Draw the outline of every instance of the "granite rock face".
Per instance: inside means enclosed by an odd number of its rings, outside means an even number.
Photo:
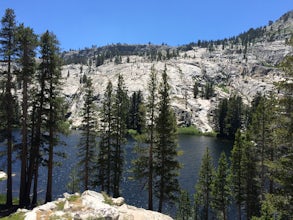
[[[66,193],[65,192],[64,197],[52,202],[47,203],[41,206],[39,206],[30,211],[23,209],[17,211],[24,213],[25,220],[50,219],[74,219],[78,220],[95,219],[127,220],[172,220],[172,218],[166,215],[156,212],[130,206],[124,203],[124,199],[122,197],[114,199],[107,196],[103,194],[93,191],[88,190],[81,194],[82,195],[76,194],[71,195]]]
[[[257,92],[265,93],[276,92],[274,83],[284,79],[283,72],[275,67],[285,56],[292,53],[292,48],[286,44],[293,30],[293,10],[283,16],[275,22],[263,28],[264,32],[262,37],[257,38],[245,45],[241,42],[236,44],[218,45],[213,45],[212,50],[207,48],[194,47],[187,51],[181,51],[177,57],[162,61],[152,61],[146,56],[122,56],[120,64],[116,64],[113,60],[105,60],[103,65],[96,67],[95,63],[94,54],[98,53],[98,49],[94,48],[83,51],[70,51],[67,55],[76,53],[85,56],[90,60],[92,60],[91,65],[72,64],[63,66],[63,72],[64,82],[63,92],[68,101],[70,108],[70,119],[73,127],[78,127],[81,122],[80,112],[83,101],[84,90],[83,85],[80,81],[84,75],[92,78],[95,92],[96,103],[99,106],[102,100],[107,83],[110,81],[116,86],[118,73],[122,75],[125,81],[129,96],[135,91],[141,90],[145,98],[148,94],[147,88],[151,67],[154,66],[158,74],[159,81],[166,64],[171,90],[171,102],[177,116],[177,120],[178,124],[187,126],[192,124],[199,128],[203,132],[213,130],[212,113],[221,98],[228,97],[232,94],[240,94],[246,103],[250,103],[252,99]],[[214,97],[208,100],[198,97],[194,98],[193,93],[193,87],[195,80],[199,86],[199,90],[203,90],[205,86],[208,82],[212,82],[214,86],[215,92]]]

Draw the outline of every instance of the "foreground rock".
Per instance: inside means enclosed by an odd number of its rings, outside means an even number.
[[[47,203],[41,206],[39,206],[30,211],[24,209],[18,210],[19,213],[23,212],[25,217],[23,218],[26,220],[49,219],[73,219],[78,220],[89,219],[93,219],[134,220],[171,220],[172,218],[166,215],[160,213],[139,208],[125,204],[122,197],[114,199],[107,196],[107,195],[87,190],[82,195],[76,194],[72,195],[65,193],[63,198],[56,200],[56,201]]]

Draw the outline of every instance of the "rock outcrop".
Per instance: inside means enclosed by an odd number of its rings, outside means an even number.
[[[284,79],[283,74],[276,66],[287,54],[292,54],[292,48],[286,42],[292,33],[293,27],[293,11],[291,11],[272,24],[262,28],[264,33],[259,37],[257,37],[247,43],[242,43],[240,36],[237,41],[239,43],[214,44],[209,48],[203,48],[196,46],[187,51],[179,51],[177,56],[170,59],[155,61],[144,55],[133,55],[121,56],[121,60],[118,64],[110,59],[106,59],[103,64],[96,67],[95,55],[102,53],[99,48],[95,48],[78,51],[71,51],[64,55],[65,57],[73,54],[88,58],[88,64],[84,65],[80,64],[71,64],[63,66],[62,72],[64,79],[63,92],[68,101],[70,109],[70,115],[69,119],[72,123],[72,127],[78,127],[81,123],[81,114],[80,110],[83,103],[84,90],[83,85],[80,81],[84,76],[91,77],[93,81],[95,99],[98,106],[101,103],[107,83],[110,79],[115,87],[119,73],[125,80],[126,85],[129,95],[135,91],[141,90],[145,98],[148,94],[147,87],[149,79],[150,70],[153,65],[157,71],[159,80],[166,64],[171,90],[171,101],[177,116],[178,125],[187,125],[192,124],[198,127],[203,132],[213,130],[213,124],[210,119],[212,118],[213,112],[221,98],[228,97],[232,94],[240,94],[246,103],[250,103],[256,92],[267,93],[275,90],[274,83]],[[200,97],[194,98],[193,93],[193,87],[195,80],[198,84],[201,92],[207,83],[213,83],[215,91],[215,95],[211,99],[207,100]],[[150,48],[154,45],[145,45]]]
[[[30,211],[23,209],[19,209],[17,213],[23,213],[24,219],[27,220],[50,219],[73,219],[77,220],[98,219],[125,220],[172,220],[172,218],[166,215],[156,212],[130,206],[124,203],[124,199],[122,197],[114,199],[107,196],[107,195],[88,190],[81,194],[75,194],[71,195],[66,193],[64,194],[64,198],[61,198],[53,202],[50,202],[43,205],[37,207]]]

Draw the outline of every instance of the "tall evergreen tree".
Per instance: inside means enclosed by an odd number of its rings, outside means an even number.
[[[247,134],[244,134],[242,150],[241,165],[243,179],[242,181],[243,185],[245,212],[246,210],[246,218],[249,219],[259,214],[260,205],[259,200],[260,190],[258,178],[256,153],[254,144],[253,143],[249,138]]]
[[[242,109],[243,107],[242,98],[239,96],[234,95],[229,98],[226,116],[225,119],[225,133],[228,138],[234,140],[236,131],[241,128],[242,124]]]
[[[113,186],[113,197],[120,197],[120,184],[122,176],[123,169],[124,163],[124,152],[123,148],[122,148],[126,141],[125,137],[127,132],[127,126],[126,121],[127,123],[128,104],[129,100],[128,99],[127,93],[122,75],[118,75],[118,81],[117,88],[114,96],[113,111],[113,157],[113,178],[112,182]]]
[[[146,108],[146,119],[148,122],[146,126],[145,133],[140,136],[138,143],[142,142],[142,145],[138,144],[137,148],[135,148],[135,152],[138,154],[137,158],[132,162],[134,166],[133,171],[135,179],[138,179],[143,181],[145,180],[147,181],[143,185],[147,186],[148,194],[148,209],[153,211],[153,188],[154,170],[153,151],[155,143],[155,129],[156,121],[155,113],[156,115],[157,92],[157,74],[153,65],[151,69],[150,77],[148,85],[149,96],[147,97]],[[143,114],[140,115],[143,117]]]
[[[198,181],[196,185],[196,194],[197,202],[199,206],[199,212],[201,213],[197,213],[195,214],[199,215],[200,219],[208,220],[211,211],[212,199],[212,188],[214,172],[214,168],[211,156],[210,155],[208,147],[207,149],[203,157],[201,167],[200,169]]]
[[[85,94],[83,110],[83,118],[82,122],[83,124],[81,137],[79,147],[79,151],[78,153],[80,170],[81,170],[83,174],[81,178],[82,187],[87,191],[94,181],[90,177],[90,173],[93,172],[96,148],[96,134],[97,124],[96,120],[95,111],[93,91],[92,82],[91,78],[88,78],[85,87]]]
[[[167,68],[166,65],[162,75],[162,80],[159,91],[158,116],[156,120],[156,127],[157,139],[156,146],[153,153],[155,164],[154,170],[157,177],[155,181],[155,194],[159,201],[159,206],[158,211],[162,213],[163,203],[166,201],[173,202],[176,198],[176,194],[178,193],[179,187],[178,179],[177,178],[179,174],[180,165],[177,159],[177,146],[176,123],[176,119],[173,111],[170,105],[170,98],[169,93],[170,87],[168,83]]]
[[[176,218],[178,220],[189,220],[192,215],[192,209],[190,200],[188,192],[184,190],[181,190],[180,192],[180,196],[179,198],[177,211]]]
[[[228,163],[226,155],[223,151],[219,159],[218,166],[218,167],[215,174],[213,182],[212,193],[213,199],[212,206],[214,210],[218,213],[218,218],[221,219],[225,220],[228,218],[227,213],[228,207],[230,203],[230,198],[231,194],[230,190],[229,171]]]
[[[231,158],[231,176],[232,190],[233,196],[237,206],[238,215],[238,219],[241,220],[242,216],[242,208],[245,197],[244,196],[244,185],[243,180],[245,177],[243,176],[244,174],[242,163],[243,152],[242,150],[244,147],[244,142],[243,137],[240,130],[237,130],[236,134],[235,135],[235,139],[232,151]]]
[[[277,110],[278,116],[278,120],[274,121],[277,125],[275,131],[278,134],[276,139],[278,148],[277,156],[274,161],[270,161],[266,163],[273,179],[278,184],[275,184],[275,190],[271,193],[265,194],[265,200],[262,201],[261,217],[256,219],[283,219],[288,220],[292,218],[293,214],[293,184],[292,186],[293,178],[293,108],[292,110],[293,102],[293,88],[292,84],[293,68],[293,55],[287,55],[281,63],[279,67],[286,73],[286,77],[284,81],[279,83],[279,89],[282,95],[279,100]],[[293,35],[288,43],[293,47]]]
[[[6,9],[5,14],[1,20],[2,27],[0,31],[0,54],[5,64],[7,64],[7,70],[3,73],[7,76],[5,76],[5,97],[4,101],[5,115],[5,127],[7,142],[7,181],[6,204],[8,206],[12,206],[12,151],[13,141],[12,132],[12,128],[14,113],[13,102],[12,87],[12,80],[13,76],[12,69],[12,61],[14,60],[16,51],[15,42],[16,27],[15,14],[13,9]]]
[[[219,133],[218,137],[224,137],[226,136],[225,131],[226,125],[225,120],[227,115],[228,107],[228,100],[229,99],[225,98],[221,100],[220,101],[218,107],[216,111],[216,119],[217,129]]]
[[[35,51],[38,43],[37,36],[30,27],[25,27],[22,23],[19,27],[17,31],[17,36],[16,38],[18,50],[18,55],[19,57],[18,62],[21,67],[21,70],[18,77],[20,78],[22,85],[22,124],[21,128],[22,136],[21,162],[21,170],[20,187],[19,200],[20,206],[25,206],[26,201],[25,200],[26,180],[27,176],[28,148],[28,141],[29,133],[28,135],[29,119],[29,111],[28,113],[29,107],[29,85],[32,81],[35,71],[35,57],[36,53]]]
[[[99,143],[98,167],[98,185],[100,185],[102,190],[105,190],[110,195],[112,182],[111,180],[113,163],[112,157],[113,159],[113,151],[112,147],[113,139],[113,119],[114,115],[113,110],[113,86],[110,80],[107,85],[100,115],[101,118],[100,123],[100,131],[99,131],[101,139]]]
[[[273,181],[269,179],[270,174],[266,164],[267,161],[275,161],[275,152],[276,144],[274,140],[276,125],[276,102],[275,98],[271,95],[268,99],[264,96],[260,97],[257,106],[252,114],[252,118],[251,123],[249,127],[249,132],[252,139],[256,144],[255,149],[256,147],[256,154],[259,155],[257,159],[259,162],[259,172],[261,187],[261,198],[264,199],[264,195],[266,191],[266,182],[270,182],[269,190],[271,194],[274,187]]]

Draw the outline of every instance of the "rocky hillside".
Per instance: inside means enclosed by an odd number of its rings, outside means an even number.
[[[32,210],[20,209],[13,215],[18,217],[18,219],[32,220],[45,219],[78,219],[80,220],[95,219],[128,220],[143,220],[147,219],[154,220],[172,220],[172,218],[166,215],[156,212],[130,206],[124,203],[124,199],[120,197],[116,199],[111,198],[104,194],[99,193],[92,191],[85,191],[84,193],[71,195],[66,193],[64,194],[64,198],[59,198],[58,200],[51,202],[45,204],[37,207]]]
[[[286,55],[292,53],[292,49],[286,43],[293,31],[293,10],[283,16],[275,22],[270,22],[270,25],[256,29],[252,29],[236,37],[217,41],[203,42],[177,47],[146,45],[112,45],[100,48],[94,48],[77,51],[70,51],[62,54],[68,64],[63,66],[62,72],[64,79],[63,92],[69,103],[70,119],[73,127],[78,127],[81,122],[81,107],[83,103],[84,90],[82,80],[85,76],[92,78],[98,105],[101,101],[107,84],[110,79],[115,86],[119,73],[124,77],[129,95],[135,91],[141,90],[146,98],[147,94],[147,85],[151,67],[154,66],[160,76],[166,64],[171,89],[172,105],[177,115],[178,125],[193,124],[204,132],[213,130],[212,116],[219,100],[236,93],[241,95],[248,104],[257,92],[267,93],[275,90],[274,83],[283,79],[283,73],[275,67]],[[193,86],[197,81],[200,92],[204,90],[206,84],[211,83],[214,87],[215,93],[209,100],[201,97],[193,98]],[[108,53],[106,57],[101,64],[97,64],[99,55]],[[77,64],[72,61],[72,57],[83,57],[83,61]]]

